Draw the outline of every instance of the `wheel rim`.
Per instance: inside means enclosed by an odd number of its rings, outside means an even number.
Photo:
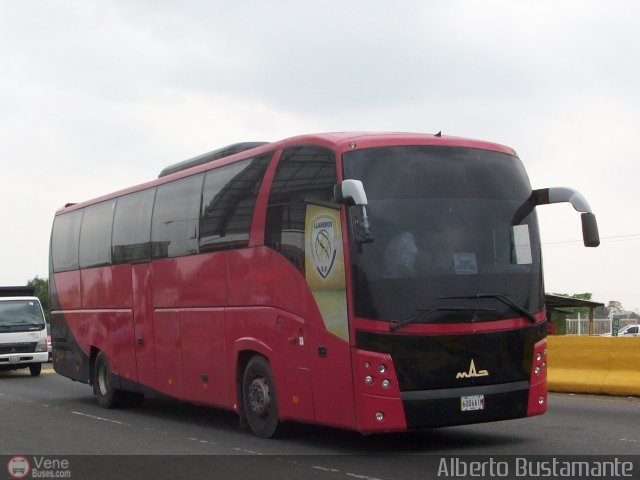
[[[98,369],[98,385],[100,394],[103,396],[107,395],[108,391],[108,380],[107,369],[103,362],[100,362]]]
[[[249,408],[253,414],[259,417],[264,417],[268,415],[271,404],[271,396],[269,384],[263,377],[257,377],[250,383],[248,392]]]

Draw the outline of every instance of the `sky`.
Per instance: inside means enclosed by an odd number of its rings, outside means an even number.
[[[155,178],[164,166],[240,141],[275,141],[299,134],[335,131],[397,131],[437,133],[488,140],[513,147],[525,164],[533,187],[570,186],[585,195],[598,219],[602,244],[594,249],[581,246],[580,216],[567,203],[538,208],[542,236],[546,291],[570,294],[590,292],[596,302],[620,301],[625,309],[640,311],[640,257],[639,156],[633,143],[640,131],[640,11],[638,1],[542,0],[532,1],[332,0],[315,1],[117,0],[32,0],[0,4],[0,146],[2,170],[0,174],[0,285],[21,285],[35,276],[48,276],[48,244],[54,212],[66,203],[82,201]]]

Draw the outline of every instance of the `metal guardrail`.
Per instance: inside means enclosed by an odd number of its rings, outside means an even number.
[[[574,319],[566,318],[566,335],[589,335],[589,318]],[[593,335],[603,335],[612,332],[612,319],[608,318],[602,319],[594,319],[593,327],[594,329]],[[629,325],[634,325],[640,322],[636,319],[620,319],[620,328]]]

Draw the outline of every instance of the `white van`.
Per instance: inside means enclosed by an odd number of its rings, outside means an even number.
[[[15,370],[28,367],[32,376],[40,375],[42,364],[48,361],[47,333],[43,311],[39,299],[34,296],[34,289],[30,287],[0,287],[0,371]]]

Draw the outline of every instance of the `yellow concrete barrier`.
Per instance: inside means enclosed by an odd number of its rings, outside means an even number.
[[[561,392],[603,394],[629,396],[640,396],[640,337],[605,337],[549,336],[547,348],[548,368],[548,385],[549,391]]]

